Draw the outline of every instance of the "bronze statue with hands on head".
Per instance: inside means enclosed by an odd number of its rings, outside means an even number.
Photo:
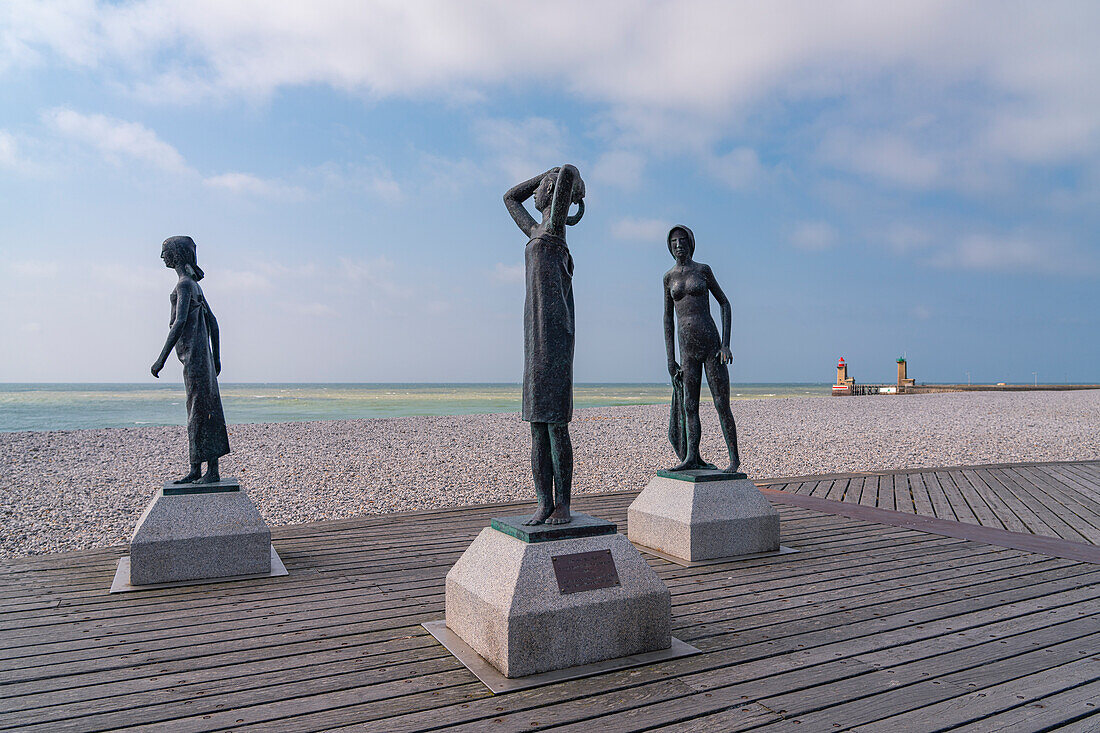
[[[573,453],[568,428],[573,409],[574,303],[572,284],[573,260],[565,240],[566,226],[578,223],[584,213],[585,186],[576,167],[566,164],[547,171],[513,187],[504,196],[505,205],[516,224],[529,239],[525,249],[524,364],[522,399],[522,419],[531,423],[532,447],[532,469],[539,507],[524,524],[564,524],[571,521],[570,504],[573,467]],[[542,221],[537,222],[522,203],[531,197]],[[579,210],[571,216],[568,212],[571,204],[577,204]]]
[[[705,370],[729,454],[728,474],[737,472],[740,466],[735,422],[730,408],[730,387],[728,366],[733,360],[730,345],[732,310],[729,302],[708,265],[694,261],[695,242],[693,233],[685,226],[677,225],[670,230],[667,240],[668,248],[676,263],[664,276],[664,332],[669,373],[675,383],[682,379],[683,391],[683,408],[686,419],[686,444],[678,453],[682,461],[669,471],[715,468],[701,458],[699,451],[701,427],[699,413],[699,402],[702,374]],[[710,295],[715,297],[721,309],[722,332],[720,337],[710,311]],[[676,332],[678,328],[681,365],[676,362]]]
[[[196,244],[189,236],[177,236],[166,239],[162,245],[161,257],[166,267],[175,270],[179,279],[170,297],[172,308],[169,334],[159,356],[151,368],[152,376],[158,377],[173,346],[182,365],[187,407],[190,472],[173,483],[216,483],[220,480],[218,459],[230,452],[227,431],[217,381],[220,370],[220,336],[217,322],[198,283],[205,275],[196,263]],[[208,466],[206,474],[200,473],[204,461]]]

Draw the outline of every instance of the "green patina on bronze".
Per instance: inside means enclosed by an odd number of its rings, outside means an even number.
[[[696,469],[675,471],[665,470],[658,470],[657,475],[661,477],[677,480],[696,483],[731,480],[746,479],[747,475],[745,473],[737,472],[732,473],[718,470]]]
[[[166,483],[163,489],[164,496],[219,493],[240,491],[239,481],[232,479],[226,479],[215,483],[208,483],[202,484],[192,483],[186,484]]]
[[[588,515],[574,512],[570,523],[559,525],[525,525],[524,522],[530,518],[526,515],[512,516],[491,519],[491,528],[527,543],[536,543],[612,534],[617,533],[617,524]]]

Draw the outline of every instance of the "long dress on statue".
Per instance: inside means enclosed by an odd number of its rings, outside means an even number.
[[[575,319],[572,283],[573,261],[564,238],[542,232],[531,238],[525,249],[526,294],[524,312],[524,361],[522,419],[529,422],[566,423],[571,421],[573,408],[573,363],[575,336]]]
[[[230,452],[227,432],[213,360],[207,322],[209,309],[199,285],[189,277],[180,280],[171,296],[173,325],[178,318],[185,318],[185,324],[176,345],[176,353],[182,365],[188,417],[189,462],[194,464],[221,457]],[[187,287],[190,296],[188,313],[177,313],[178,292]]]

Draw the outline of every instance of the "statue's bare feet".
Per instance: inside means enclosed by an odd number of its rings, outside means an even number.
[[[725,470],[726,473],[735,473],[739,472],[740,465],[740,461],[738,460],[731,463]]]
[[[670,471],[679,471],[699,469],[713,468],[713,465],[704,461],[699,457],[690,457],[690,456],[679,464],[667,470]]]
[[[565,524],[571,522],[571,516],[569,506],[568,504],[563,504],[556,507],[553,512],[545,521],[546,524],[551,525],[556,525]]]
[[[189,474],[177,480],[173,481],[173,484],[181,484],[192,483],[199,479],[201,475],[201,472],[197,470],[192,470]]]
[[[540,505],[534,514],[529,519],[525,520],[522,524],[527,526],[536,525],[544,523],[554,510],[553,507]]]
[[[205,484],[216,483],[220,481],[220,477],[218,473],[208,471],[207,474],[200,478],[195,480],[194,483]]]

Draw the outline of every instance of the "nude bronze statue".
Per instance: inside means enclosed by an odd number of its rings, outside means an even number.
[[[522,419],[531,423],[532,447],[532,471],[539,505],[536,511],[524,524],[564,524],[571,521],[570,504],[573,467],[573,453],[568,429],[573,407],[574,303],[572,285],[573,261],[566,243],[566,226],[578,223],[583,215],[585,188],[576,167],[566,164],[549,170],[513,187],[504,196],[505,205],[517,225],[529,239],[525,248],[524,365],[522,400]],[[542,217],[537,223],[522,203],[530,197]],[[571,216],[567,213],[572,203],[578,204],[578,212]]]
[[[737,472],[740,465],[735,422],[730,409],[730,385],[727,365],[733,360],[730,348],[731,306],[708,265],[694,261],[695,242],[693,233],[686,226],[678,225],[670,230],[667,240],[668,248],[676,263],[664,276],[664,331],[669,373],[675,383],[682,379],[684,412],[686,419],[686,450],[682,462],[668,470],[676,471],[714,467],[702,459],[699,452],[700,432],[699,403],[702,375],[705,368],[707,380],[719,418],[729,455],[728,473]],[[721,308],[722,328],[721,338],[711,315],[709,298],[712,294]],[[681,365],[676,362],[676,332],[678,328]]]
[[[178,236],[164,240],[161,257],[166,267],[175,270],[179,279],[171,295],[171,317],[169,334],[160,354],[151,368],[152,376],[158,377],[173,346],[182,365],[186,395],[190,472],[173,483],[216,483],[220,480],[218,459],[230,452],[226,427],[217,380],[220,370],[220,336],[217,322],[197,282],[205,275],[196,263],[196,245],[190,237]],[[203,462],[208,463],[205,476],[201,471]]]

